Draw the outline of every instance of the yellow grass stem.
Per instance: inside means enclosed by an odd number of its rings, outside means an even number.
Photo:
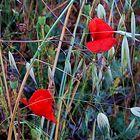
[[[55,140],[58,140],[58,133],[60,121],[61,113],[62,105],[63,99],[61,99],[59,107],[58,115],[56,128],[55,133]]]
[[[65,94],[63,96],[60,100],[61,100],[59,106],[58,115],[57,119],[57,123],[55,133],[55,139],[53,140],[59,140],[58,137],[59,126],[60,122],[61,112],[63,100],[68,92],[68,90],[66,90]]]

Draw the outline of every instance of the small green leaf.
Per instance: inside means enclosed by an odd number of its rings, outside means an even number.
[[[46,21],[46,17],[44,16],[39,16],[38,21],[39,24],[41,25],[45,25]]]
[[[10,81],[10,87],[13,89],[17,89],[18,85],[18,80],[14,80],[16,81]]]
[[[31,135],[33,140],[39,139],[40,135],[40,132],[35,129],[32,128],[31,131]]]
[[[90,5],[84,5],[84,11],[86,15],[90,15],[89,14],[91,7]]]
[[[46,24],[44,30],[45,28],[45,31],[47,34],[50,29],[50,26]]]

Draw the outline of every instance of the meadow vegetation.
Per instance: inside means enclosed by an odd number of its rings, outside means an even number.
[[[1,0],[0,5],[0,140],[64,140],[140,140],[140,45],[140,0],[35,0]],[[36,103],[42,99],[41,103]],[[48,89],[46,91],[41,89]]]

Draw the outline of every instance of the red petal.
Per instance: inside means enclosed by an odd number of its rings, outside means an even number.
[[[55,124],[56,122],[56,121],[55,117],[53,113],[52,105],[53,103],[53,99],[51,95],[49,90],[43,89],[38,89],[40,90],[36,90],[33,94],[29,100],[29,107],[32,111],[35,114],[39,116],[43,116],[47,119],[53,121]]]
[[[45,118],[48,120],[53,121],[56,125],[57,121],[55,117],[53,112],[50,113],[46,112]]]
[[[33,113],[39,116],[43,116],[43,113],[45,109],[44,107],[46,106],[46,100],[48,100],[41,97],[38,98],[32,102],[33,101],[30,101],[29,107],[32,111]]]
[[[38,89],[40,90],[36,90],[33,94],[29,100],[29,102],[33,102],[37,100],[37,97],[38,99],[41,95],[42,98],[46,98],[52,100],[53,101],[52,97],[49,91],[50,90],[44,89]]]
[[[112,37],[113,33],[113,29],[103,20],[99,18],[96,18],[92,19],[89,23],[89,29],[93,38],[94,38],[94,40],[106,38]]]
[[[96,45],[97,43],[96,42],[98,41],[91,41],[87,43],[86,46],[91,52],[97,53],[101,52],[101,48],[98,44],[98,46]]]
[[[107,38],[103,40],[105,41],[103,47],[102,48],[102,52],[105,52],[109,50],[115,45],[119,42],[114,38]]]
[[[28,101],[24,98],[23,98],[20,100],[23,104],[28,105]]]
[[[99,53],[108,51],[109,50],[116,44],[117,44],[117,40],[114,38],[104,38],[106,39],[102,39],[93,41],[87,43],[86,46],[89,50],[95,53]]]

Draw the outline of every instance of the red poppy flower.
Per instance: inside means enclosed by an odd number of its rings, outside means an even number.
[[[55,123],[57,122],[53,112],[52,106],[53,104],[53,99],[51,95],[49,90],[47,89],[38,89],[40,90],[36,90],[28,101],[24,98],[21,99],[21,102],[26,105],[30,108],[30,111],[31,109],[33,113],[39,116],[43,116],[47,119],[53,121]]]
[[[86,45],[89,50],[95,53],[98,53],[105,52],[112,48],[113,45],[117,44],[117,40],[116,39],[112,37],[113,33],[113,30],[106,22],[99,18],[96,18],[92,19],[89,23],[89,28],[91,35],[92,36],[94,40],[90,42],[89,41]]]

